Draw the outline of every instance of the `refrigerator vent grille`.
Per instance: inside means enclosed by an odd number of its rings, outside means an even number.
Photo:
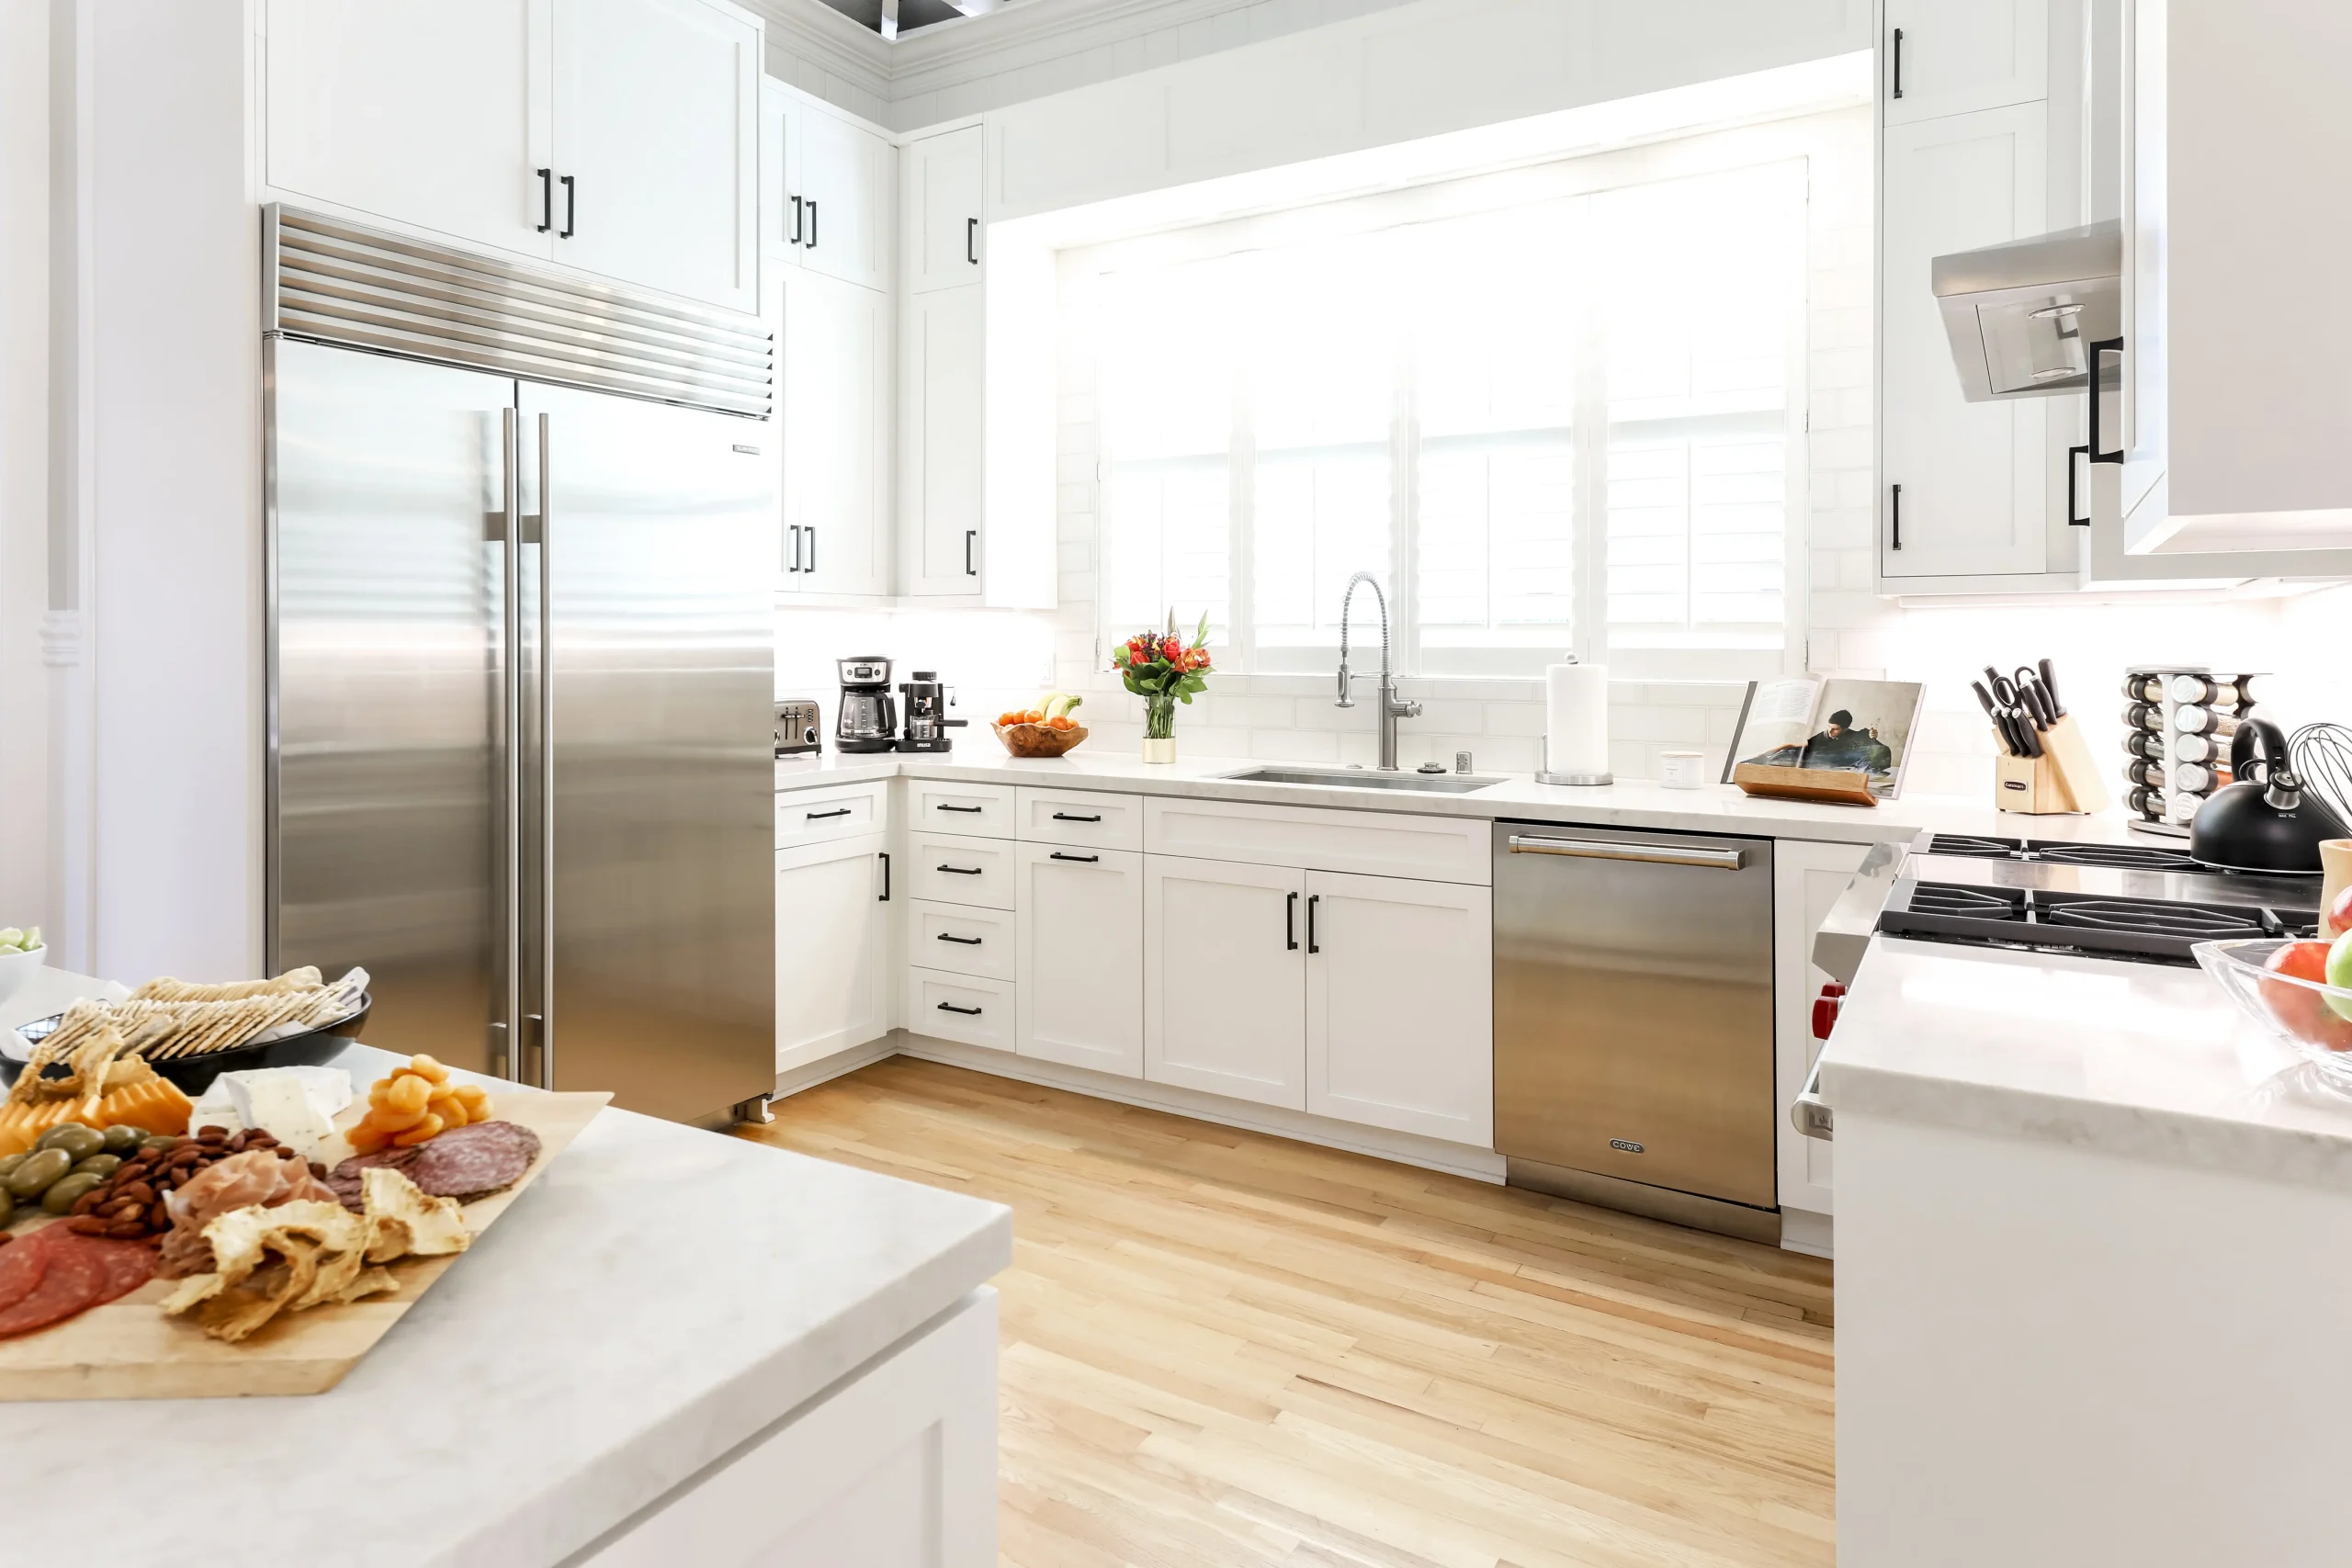
[[[769,418],[775,398],[775,344],[772,331],[759,319],[480,256],[273,204],[265,209],[266,326],[289,336],[735,414]]]

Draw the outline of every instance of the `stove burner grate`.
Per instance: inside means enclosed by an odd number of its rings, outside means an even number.
[[[2184,852],[2143,845],[2034,842],[2029,844],[2027,858],[2052,863],[2132,870],[2199,872],[2207,869]]]
[[[1982,859],[2010,860],[2022,858],[2022,847],[2019,841],[1977,836],[1940,834],[1933,835],[1927,852],[1933,854]]]
[[[1916,914],[1970,918],[1989,920],[2023,920],[2025,913],[2025,897],[2022,892],[1922,882],[1913,887],[1908,908]]]
[[[2188,942],[2259,938],[2276,934],[2258,908],[2105,898],[2058,899],[2043,893],[2033,899],[2038,922],[2047,926],[2088,928],[2109,931],[2169,938]]]

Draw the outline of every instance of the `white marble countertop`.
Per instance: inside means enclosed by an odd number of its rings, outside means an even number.
[[[11,1562],[86,1556],[95,1531],[110,1554],[175,1560],[217,1538],[267,1556],[371,1566],[550,1564],[574,1552],[961,1300],[1011,1260],[1010,1212],[997,1205],[608,1107],[334,1390],[306,1398],[19,1404],[7,1417],[11,1456],[0,1490]],[[42,1016],[88,981],[51,972],[0,1008],[0,1024]],[[394,1058],[356,1046],[342,1064],[364,1082]]]
[[[1019,760],[1003,753],[991,734],[968,734],[954,753],[925,755],[825,753],[775,761],[776,788],[785,791],[900,776],[956,782],[1024,784],[1433,815],[1568,822],[1591,826],[1706,831],[1800,840],[1856,842],[1906,841],[1924,827],[1952,833],[2116,842],[2132,837],[2123,815],[2034,817],[1999,811],[1986,802],[1950,796],[1913,795],[1867,807],[1749,797],[1731,784],[1708,784],[1697,789],[1670,789],[1652,780],[1590,787],[1540,784],[1529,774],[1480,773],[1499,781],[1489,787],[1459,795],[1234,782],[1220,775],[1283,763],[1247,758],[1184,758],[1172,764],[1147,764],[1133,754],[1082,748],[1063,759]]]
[[[1820,1093],[1836,1114],[1861,1113],[2075,1145],[2121,1156],[2352,1191],[2352,1097],[2331,1088],[2317,1068],[2240,1014],[2218,984],[2198,969],[1960,947],[1874,938],[1821,1057]]]

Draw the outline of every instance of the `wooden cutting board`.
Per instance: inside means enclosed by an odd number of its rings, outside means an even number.
[[[0,1400],[141,1399],[309,1394],[327,1391],[386,1334],[446,1270],[468,1260],[463,1254],[397,1259],[388,1266],[400,1285],[398,1291],[354,1302],[280,1314],[252,1337],[233,1344],[212,1339],[188,1318],[166,1318],[157,1305],[178,1282],[158,1279],[119,1300],[44,1330],[0,1342]],[[538,1156],[514,1187],[463,1206],[468,1230],[479,1238],[610,1100],[610,1093],[515,1093],[492,1096],[492,1116],[530,1127],[542,1140]],[[339,1125],[354,1124],[366,1107],[364,1094],[339,1120]]]

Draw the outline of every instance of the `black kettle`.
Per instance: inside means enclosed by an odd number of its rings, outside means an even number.
[[[2317,874],[2323,871],[2319,845],[2324,840],[2346,837],[2346,829],[2327,807],[2303,791],[2302,783],[2292,768],[2286,737],[2277,725],[2261,718],[2243,722],[2232,741],[2231,764],[2234,783],[2206,799],[2192,819],[2189,846],[2193,859],[2219,868],[2261,873]]]

